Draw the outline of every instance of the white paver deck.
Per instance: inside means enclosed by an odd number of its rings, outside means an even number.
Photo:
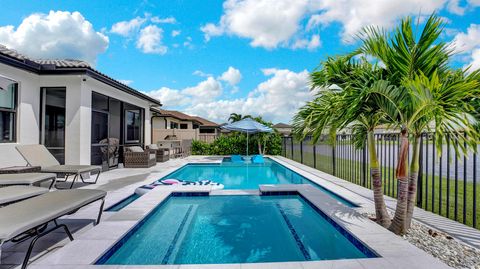
[[[158,205],[174,189],[169,187],[158,187],[118,212],[104,212],[101,224],[93,227],[92,223],[99,205],[94,204],[83,209],[74,214],[63,219],[73,231],[74,241],[70,243],[63,232],[56,232],[40,241],[34,250],[33,262],[28,268],[116,268],[141,268],[136,266],[100,266],[91,264]],[[354,210],[340,204],[324,193],[308,185],[290,185],[274,187],[278,189],[287,188],[295,188],[315,205],[383,257],[381,258],[346,260],[279,263],[201,265],[142,266],[142,268],[298,268],[400,268],[449,268],[441,262],[360,215]],[[222,157],[192,156],[184,159],[176,159],[163,163],[159,163],[154,167],[147,169],[118,169],[103,173],[96,185],[88,185],[83,188],[103,189],[108,192],[105,209],[132,194],[137,187],[154,181],[174,171],[187,163],[221,163]],[[347,182],[281,157],[272,157],[277,161],[311,180],[345,198],[365,208],[372,207],[372,202],[368,195],[368,190],[363,193],[356,189],[357,185],[350,186]],[[0,269],[12,269],[22,262],[29,241],[19,244],[8,243],[3,246]],[[225,190],[223,191],[212,191],[210,195],[258,195],[259,191]],[[181,187],[183,191],[211,191],[207,186]],[[348,190],[351,186],[353,191]]]

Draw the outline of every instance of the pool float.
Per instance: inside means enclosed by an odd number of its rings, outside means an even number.
[[[135,194],[142,196],[143,195],[147,193],[156,187],[162,185],[176,185],[178,184],[184,186],[211,186],[212,190],[219,190],[224,188],[224,185],[219,183],[214,182],[210,180],[188,181],[181,180],[175,179],[167,179],[163,180],[158,180],[150,184],[144,185],[139,187],[135,190]]]

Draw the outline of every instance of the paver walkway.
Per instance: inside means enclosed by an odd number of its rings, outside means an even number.
[[[414,211],[414,218],[415,220],[433,228],[446,233],[458,240],[473,247],[480,249],[480,230],[478,230],[460,223],[430,212],[424,210],[420,208],[416,207]],[[370,200],[373,204],[373,192],[369,189],[336,177],[326,173],[281,156],[276,156],[274,157],[289,164],[321,178],[344,188],[364,198]],[[389,210],[395,210],[396,204],[396,199],[386,196],[385,197],[386,204]]]

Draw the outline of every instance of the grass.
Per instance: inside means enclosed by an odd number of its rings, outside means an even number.
[[[452,176],[449,181],[445,176],[441,178],[437,174],[433,178],[430,172],[427,179],[424,175],[422,186],[418,186],[418,191],[422,191],[422,195],[421,208],[441,215],[473,227],[473,211],[474,186],[473,182],[465,182],[459,178],[455,191],[455,181]],[[336,176],[356,184],[362,185],[362,173],[363,167],[359,157],[355,160],[336,158]],[[396,198],[397,181],[395,178],[395,171],[393,167],[382,167],[382,176],[384,187],[384,193],[389,196]],[[317,154],[315,168],[324,172],[333,174],[332,157],[323,155]],[[304,153],[303,159],[303,163],[314,168],[314,159],[313,154],[308,154]],[[477,230],[480,220],[480,198],[477,194],[476,207],[476,214]],[[371,183],[369,171],[370,167],[367,163],[367,170],[366,187],[371,187]],[[294,151],[294,156],[293,160],[300,162],[300,151]],[[457,211],[455,215],[455,193],[457,193]],[[287,157],[291,157],[291,151],[287,149]],[[464,204],[464,192],[466,195],[466,204]],[[478,192],[480,192],[480,187],[477,183]],[[442,199],[440,204],[440,195],[441,193]],[[447,206],[447,196],[449,201]]]

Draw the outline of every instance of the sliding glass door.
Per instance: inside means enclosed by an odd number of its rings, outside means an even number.
[[[63,164],[65,160],[65,119],[66,89],[63,87],[57,87],[53,88],[42,88],[41,91],[41,134],[40,141],[55,157],[59,162]]]
[[[118,162],[122,162],[122,147],[125,145],[142,145],[143,141],[143,109],[107,96],[92,91],[92,115],[91,138],[91,163],[95,165],[100,165],[106,170],[118,166]]]

